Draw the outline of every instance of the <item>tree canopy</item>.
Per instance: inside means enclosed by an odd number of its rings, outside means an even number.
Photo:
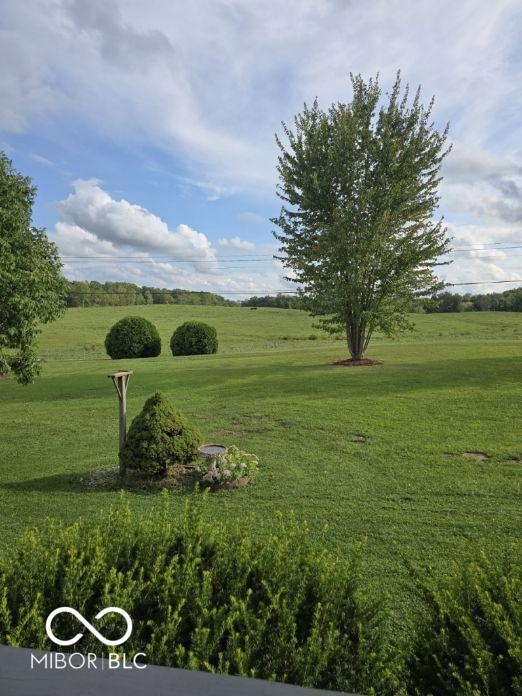
[[[12,371],[20,383],[26,384],[32,381],[40,369],[35,349],[35,342],[41,324],[49,322],[57,318],[65,306],[65,295],[66,285],[61,273],[61,264],[56,246],[48,241],[44,228],[37,228],[32,225],[32,211],[36,190],[30,179],[17,172],[5,154],[0,151],[0,375]]]
[[[433,98],[427,107],[421,103],[419,87],[410,105],[408,86],[402,91],[399,73],[391,91],[383,100],[377,77],[366,82],[359,76],[351,76],[353,95],[352,102],[332,104],[328,111],[320,110],[317,100],[295,117],[293,129],[283,123],[285,141],[276,135],[280,153],[278,164],[279,179],[278,194],[284,203],[279,216],[272,220],[281,230],[274,235],[279,240],[281,257],[290,273],[289,279],[299,283],[305,304],[329,332],[345,332],[349,351],[354,360],[362,357],[375,330],[379,329],[388,335],[409,325],[406,316],[414,298],[433,294],[445,286],[434,275],[434,267],[441,264],[439,257],[450,249],[443,220],[432,220],[439,201],[437,192],[440,166],[449,149],[446,145],[448,127],[439,132],[431,121]]]

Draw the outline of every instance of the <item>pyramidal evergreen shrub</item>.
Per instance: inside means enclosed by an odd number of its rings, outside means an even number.
[[[187,420],[185,416],[176,410],[166,395],[161,392],[157,392],[146,401],[142,410],[133,421],[129,429],[126,442],[120,453],[121,462],[125,468],[133,469],[152,475],[165,474],[168,465],[179,464],[186,464],[194,458],[201,440],[199,430]]]
[[[127,359],[149,357],[157,357],[161,352],[161,339],[155,326],[145,318],[138,316],[129,316],[120,320],[113,325],[105,339],[105,346],[107,354],[113,359]]]
[[[205,323],[196,321],[189,321],[179,326],[174,332],[171,338],[170,345],[173,356],[186,355],[190,355],[213,354],[217,352],[218,344],[217,333],[215,328]]]

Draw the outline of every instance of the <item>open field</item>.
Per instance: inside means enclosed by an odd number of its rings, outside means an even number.
[[[11,545],[22,529],[52,515],[67,519],[90,514],[114,501],[116,492],[87,489],[80,479],[101,468],[117,464],[117,398],[107,373],[122,368],[134,369],[128,395],[130,419],[154,390],[162,390],[199,426],[206,440],[235,444],[260,456],[262,468],[252,487],[211,495],[210,514],[220,519],[244,518],[247,526],[274,518],[274,511],[292,508],[317,531],[328,523],[327,543],[343,555],[355,541],[366,537],[365,570],[375,585],[395,595],[399,608],[407,605],[409,581],[401,559],[406,555],[442,567],[451,559],[474,557],[479,547],[502,550],[520,538],[519,498],[522,464],[505,462],[522,456],[520,421],[522,358],[522,314],[488,313],[416,316],[417,330],[395,342],[377,336],[367,356],[384,360],[384,365],[368,368],[342,368],[329,363],[346,355],[345,343],[324,337],[304,312],[290,310],[172,306],[74,309],[45,330],[39,345],[47,360],[41,378],[24,389],[11,380],[0,381],[0,543]],[[163,355],[155,359],[112,362],[103,355],[103,339],[109,327],[120,317],[139,313],[157,324],[163,339]],[[172,358],[167,343],[175,326],[191,317],[210,322],[219,330],[220,352],[214,356]],[[157,493],[133,493],[128,496],[136,510],[157,505]],[[479,451],[489,456],[485,462],[462,457],[464,451]],[[181,502],[186,490],[173,493]]]

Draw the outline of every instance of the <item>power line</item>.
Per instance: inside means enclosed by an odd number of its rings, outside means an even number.
[[[157,290],[151,289],[147,286],[138,287],[137,291],[124,291],[120,292],[116,291],[95,290],[91,291],[77,291],[73,289],[68,290],[68,294],[83,295],[116,295],[120,296],[129,295],[136,295],[142,293],[142,287],[144,287],[153,295],[170,295],[177,290]],[[297,290],[238,290],[234,291],[208,290],[190,290],[180,289],[181,292],[195,294],[227,295],[236,294],[247,294],[251,293],[268,294],[294,294],[298,292]],[[82,281],[72,281],[75,282],[84,282]]]
[[[197,262],[190,262],[174,260],[169,262],[165,261],[160,262],[153,259],[134,261],[120,259],[100,261],[93,259],[88,259],[81,261],[66,261],[64,265],[74,265],[79,264],[84,265],[90,262],[92,262],[91,266],[95,266],[102,263],[107,263],[115,265],[122,265],[131,264],[133,265],[171,263],[193,263],[197,266]],[[220,265],[210,266],[205,265],[205,270],[224,270],[234,268],[240,268],[243,266],[218,266]],[[262,263],[259,261],[253,261],[250,263]],[[241,261],[236,262],[241,264]],[[211,262],[215,264],[217,262]]]
[[[454,250],[475,250],[473,249],[479,250],[483,248],[487,248],[490,246],[509,245],[513,244],[514,245],[519,245],[521,240],[517,239],[515,240],[510,240],[499,242],[484,242],[477,245],[473,244],[474,245],[466,245]],[[512,248],[510,247],[504,247],[507,248]]]
[[[499,242],[486,242],[472,245],[468,245],[452,250],[455,251],[475,250],[486,249],[491,246],[508,245],[516,245],[516,247],[507,246],[503,248],[517,248],[521,246],[519,239]],[[62,255],[62,258],[105,258],[109,259],[118,258],[150,258],[150,255],[143,254],[139,255],[105,255],[83,254],[74,255]],[[218,257],[222,260],[230,260],[247,259],[263,257],[273,258],[274,254],[264,254],[250,253],[252,254],[234,255],[226,257]],[[188,261],[195,261],[202,260],[200,257],[184,257]],[[153,255],[154,258],[175,258],[170,256]]]
[[[472,259],[466,258],[467,261],[475,260],[490,259],[496,259],[502,261],[513,258],[522,256],[518,253],[514,254],[513,253],[500,258],[497,254],[490,254],[478,255],[471,258]],[[459,259],[462,261],[463,259]],[[457,261],[457,259],[454,260]]]
[[[61,258],[68,264],[84,263],[86,260],[96,262],[119,263],[156,263],[167,262],[184,263],[217,264],[221,262],[228,263],[253,263],[273,261],[275,255],[265,254],[253,254],[247,256],[219,257],[212,259],[202,259],[198,257],[190,257],[180,258],[169,256],[153,256],[137,255],[127,256],[119,255],[115,256],[103,255],[63,255]],[[442,255],[450,255],[454,253],[472,253],[478,251],[493,251],[490,246],[496,246],[495,251],[501,251],[522,248],[522,244],[516,244],[508,246],[499,246],[509,242],[492,242],[479,246],[473,245],[452,249]],[[475,258],[499,258],[496,256],[480,255]],[[215,270],[220,270],[217,266]]]
[[[522,248],[522,245],[516,245],[510,246],[499,247],[495,250],[484,247],[478,248],[461,248],[453,249],[447,252],[449,254],[457,252],[462,252],[471,253],[477,251],[500,251],[514,249]]]
[[[85,265],[88,267],[94,267],[102,263],[108,263],[114,265],[136,265],[159,264],[161,263],[154,260],[142,261],[126,261],[120,260],[101,262],[92,259],[81,261],[65,262],[65,265]],[[499,261],[506,261],[512,258],[519,258],[522,254],[511,254],[505,257],[499,256],[495,254],[485,254],[480,256],[476,256],[471,259],[465,259],[468,260],[495,259]],[[215,271],[232,269],[247,268],[242,265],[241,266],[217,265],[213,266],[207,265],[205,267],[205,271]],[[181,262],[175,261],[170,262],[160,262],[163,263],[176,264]],[[261,261],[249,262],[254,264],[267,263]],[[462,262],[464,259],[460,259]]]
[[[452,287],[459,286],[473,285],[496,284],[522,282],[522,279],[514,279],[512,280],[494,280],[474,282],[447,283]]]
[[[159,259],[175,261],[179,263],[183,262],[192,263],[216,263],[220,261],[228,262],[245,261],[255,261],[259,258],[265,258],[272,259],[275,257],[269,254],[261,255],[229,257],[217,257],[214,259],[203,259],[200,257],[188,257],[180,258],[169,256],[162,256],[154,255],[142,255],[126,256],[122,255],[106,256],[89,255],[79,256],[68,256],[62,255],[61,259],[91,259],[113,261],[120,259],[127,260],[146,260],[155,261]]]
[[[120,257],[112,259],[106,259],[100,260],[92,257],[87,259],[74,261],[65,260],[64,264],[68,265],[85,264],[91,262],[91,265],[95,266],[99,264],[107,263],[117,265],[134,264],[132,265],[171,263],[191,263],[195,264],[200,263],[209,264],[218,262],[194,262],[183,260],[171,259],[170,261],[166,260],[159,261],[153,258],[136,260],[126,259]],[[496,259],[500,261],[509,258],[518,257],[522,254],[510,254],[506,257],[502,257],[495,254],[483,254],[472,257],[477,260],[484,259]],[[217,265],[213,266],[206,265],[207,270],[225,270],[242,268],[242,266],[221,266]],[[269,263],[270,259],[256,260],[243,260],[239,259],[232,262],[237,263],[248,263],[252,264]],[[230,263],[233,261],[224,261],[224,263]],[[449,252],[443,256],[451,254]],[[522,246],[513,248],[522,248]],[[486,251],[494,251],[492,250],[483,250]]]

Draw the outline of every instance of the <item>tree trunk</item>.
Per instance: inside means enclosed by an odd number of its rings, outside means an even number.
[[[348,349],[352,359],[357,360],[363,359],[366,341],[365,340],[366,328],[361,322],[347,322],[346,327],[346,334]]]

